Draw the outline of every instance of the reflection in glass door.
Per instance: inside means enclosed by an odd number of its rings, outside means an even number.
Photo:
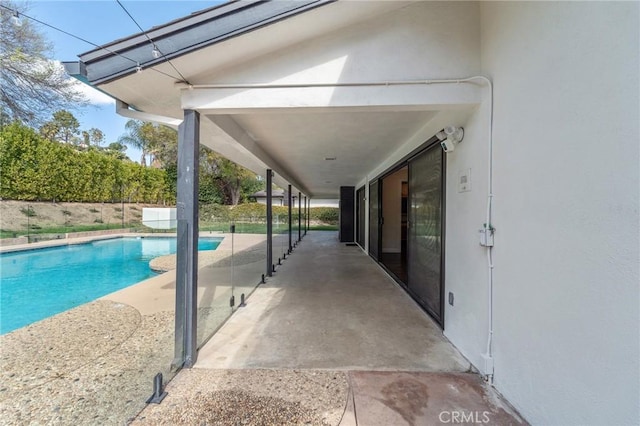
[[[437,145],[409,161],[409,199],[408,248],[408,289],[438,322],[443,326],[443,308],[442,304],[443,290],[443,234],[443,186],[444,166],[442,149]]]
[[[363,186],[357,190],[356,197],[356,211],[357,209],[356,218],[357,223],[356,230],[356,241],[360,246],[364,248],[365,244],[365,222],[366,214],[365,207],[366,209],[365,187]]]

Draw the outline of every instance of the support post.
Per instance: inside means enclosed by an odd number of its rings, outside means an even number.
[[[199,135],[200,123],[199,112],[192,110],[184,110],[184,121],[179,125],[178,140],[178,164],[177,203],[178,237],[176,279],[176,290],[174,367],[192,367],[195,363],[197,356],[197,277],[198,263],[197,250],[199,229],[198,224],[198,203]]]
[[[304,234],[306,237],[307,232],[307,228],[308,216],[309,213],[307,203],[307,196],[305,196],[304,199],[304,206],[305,210],[304,221]]]
[[[302,197],[300,191],[298,194],[298,242],[301,241],[301,207]]]
[[[309,212],[307,218],[307,230],[309,230],[310,226],[310,208],[311,198],[308,199]]]
[[[271,169],[267,169],[266,174],[266,187],[267,203],[266,210],[267,232],[267,247],[266,266],[267,276],[271,277],[273,274],[273,259],[272,255],[273,251],[273,244],[272,213],[272,177],[273,173]]]
[[[309,216],[307,216],[307,228],[308,230],[311,226],[311,198],[309,198]]]
[[[288,231],[289,237],[288,252],[290,253],[292,250],[292,198],[292,186],[288,184]]]

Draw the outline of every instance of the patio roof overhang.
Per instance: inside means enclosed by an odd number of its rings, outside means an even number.
[[[402,62],[391,68],[384,59],[385,40],[378,49],[362,48],[368,41],[361,37],[382,38],[375,31],[385,32],[379,22],[394,26],[394,14],[400,14],[413,2],[336,2],[316,0],[297,2],[230,2],[150,30],[148,35],[166,57],[153,59],[151,43],[142,35],[135,35],[81,55],[79,64],[68,65],[68,69],[82,80],[117,99],[117,110],[120,115],[177,126],[184,116],[184,110],[196,110],[201,114],[200,143],[259,174],[270,168],[277,174],[273,181],[283,188],[290,183],[294,190],[316,198],[337,198],[340,186],[354,186],[362,183],[382,164],[422,143],[452,121],[459,121],[481,102],[481,87],[477,85],[433,84],[429,79],[443,74],[426,75],[418,66],[415,71]],[[410,48],[405,56],[418,62],[425,62]],[[461,67],[457,77],[464,77],[470,67]],[[433,16],[432,21],[443,20],[446,26],[447,17]],[[139,63],[143,72],[135,72]],[[426,41],[416,40],[418,46]]]

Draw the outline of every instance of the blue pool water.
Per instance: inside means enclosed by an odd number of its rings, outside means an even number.
[[[0,254],[0,335],[77,306],[136,283],[155,275],[149,266],[149,261],[155,257],[176,252],[176,238],[120,238],[100,241],[84,244]],[[215,250],[222,238],[199,239],[199,250]]]

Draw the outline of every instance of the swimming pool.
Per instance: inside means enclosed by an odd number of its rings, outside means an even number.
[[[156,275],[149,267],[149,261],[155,257],[176,252],[176,239],[163,237],[139,238],[118,238],[81,244],[0,254],[0,335],[88,302]],[[198,250],[215,250],[223,238],[200,238]]]

